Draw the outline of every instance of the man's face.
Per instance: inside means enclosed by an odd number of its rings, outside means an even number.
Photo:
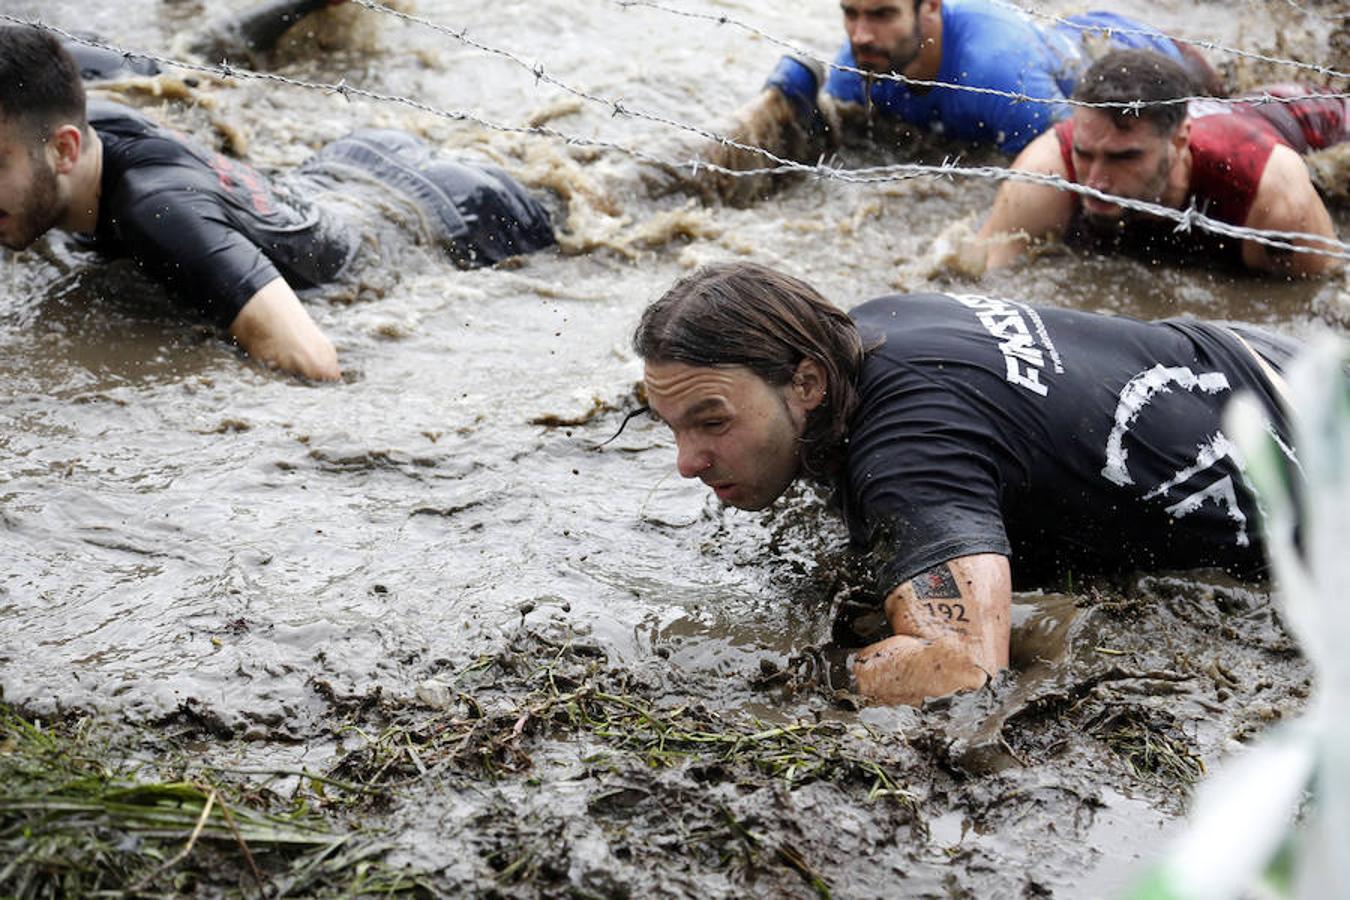
[[[842,0],[841,5],[846,29],[857,67],[868,71],[882,73],[900,73],[916,59],[920,50],[922,39],[918,16],[913,0]]]
[[[1177,157],[1176,143],[1171,136],[1160,133],[1153,124],[1143,119],[1127,120],[1126,128],[1119,127],[1114,117],[1098,110],[1079,108],[1073,114],[1073,160],[1078,182],[1113,195],[1156,203],[1160,201],[1168,185],[1169,176]],[[1085,217],[1089,225],[1102,229],[1115,228],[1126,217],[1127,211],[1117,205],[1084,195],[1081,199]]]
[[[0,120],[0,245],[13,250],[24,250],[61,219],[57,174],[42,145],[23,139],[22,130]]]
[[[700,367],[677,363],[648,362],[644,373],[650,409],[673,430],[677,448],[677,467],[681,477],[702,479],[725,504],[748,510],[763,509],[783,493],[795,478],[800,467],[799,446],[808,408],[790,387],[775,387],[744,367]]]

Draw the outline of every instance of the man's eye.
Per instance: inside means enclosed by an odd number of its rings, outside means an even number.
[[[701,423],[701,427],[705,430],[719,430],[727,424],[726,420],[716,419],[712,419],[710,420],[706,420]]]

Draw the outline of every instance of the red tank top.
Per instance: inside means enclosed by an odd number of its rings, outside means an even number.
[[[1288,144],[1266,118],[1240,106],[1230,108],[1232,112],[1201,116],[1191,120],[1190,147],[1192,158],[1191,183],[1187,203],[1193,201],[1198,210],[1208,216],[1235,225],[1244,225],[1256,195],[1262,175],[1275,146]],[[1073,129],[1072,118],[1056,124],[1055,128],[1069,180],[1077,182],[1076,170],[1072,159]]]

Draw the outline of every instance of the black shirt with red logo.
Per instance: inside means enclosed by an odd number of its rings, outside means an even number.
[[[280,275],[296,290],[334,281],[355,254],[357,235],[322,214],[318,208],[243,163],[202,148],[183,135],[156,124],[131,109],[110,103],[90,102],[89,120],[104,146],[98,221],[92,240],[95,248],[133,257],[156,279],[165,282],[177,299],[223,325],[229,325],[253,294]]]
[[[417,212],[406,217],[412,240],[434,246],[462,269],[490,265],[509,257],[554,246],[555,239],[547,212],[537,198],[497,166],[445,160],[412,135],[388,129],[362,129],[327,145],[295,171],[269,179],[246,164],[200,147],[186,136],[159,125],[129,108],[97,101],[89,104],[89,121],[103,143],[103,167],[97,226],[87,242],[97,249],[129,256],[169,287],[175,299],[227,327],[257,291],[280,275],[296,291],[331,284],[345,277],[363,240],[357,223],[331,210],[333,197],[349,203],[369,187],[377,192],[376,208],[398,197]]]
[[[872,548],[888,589],[953,558],[986,552],[1009,556],[1015,581],[1125,569],[1215,566],[1250,574],[1264,565],[1257,505],[1242,476],[1239,452],[1223,430],[1223,409],[1237,391],[1253,391],[1268,411],[1283,447],[1290,446],[1274,392],[1255,357],[1223,325],[1185,320],[1146,322],[976,295],[883,296],[851,311],[869,349],[858,383],[860,406],[852,419],[839,495],[854,543]]]

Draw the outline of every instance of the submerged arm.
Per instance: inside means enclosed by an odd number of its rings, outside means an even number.
[[[230,325],[230,333],[247,353],[268,365],[291,373],[318,380],[337,380],[341,375],[334,348],[301,305],[293,291],[283,278],[279,277],[269,282],[252,296]]]
[[[977,235],[986,252],[986,268],[993,269],[1007,265],[1019,258],[1033,241],[1061,235],[1074,214],[1075,195],[1051,186],[1009,179],[1000,186],[992,210]],[[1061,153],[1057,136],[1052,129],[1032,141],[1010,167],[1017,170],[1068,177],[1068,172]]]
[[[919,705],[924,699],[980,687],[1009,663],[1011,587],[1008,558],[997,554],[980,554],[956,558],[922,573],[896,587],[885,600],[885,611],[895,634],[859,651],[852,670],[861,694],[881,703]]]
[[[1260,181],[1256,197],[1246,223],[1247,227],[1266,230],[1292,231],[1336,238],[1335,227],[1327,210],[1311,181],[1306,164],[1292,149],[1280,146],[1273,151]],[[1340,268],[1342,263],[1334,257],[1272,248],[1252,241],[1244,241],[1242,254],[1244,263],[1250,268],[1277,274],[1304,276],[1323,274]],[[1299,245],[1329,249],[1328,245],[1309,241],[1297,241]]]
[[[734,115],[726,136],[737,144],[762,149],[772,156],[800,162],[814,163],[837,141],[837,127],[830,107],[819,102],[819,86],[824,74],[816,63],[784,56],[761,92]],[[768,192],[772,185],[771,176],[739,177],[705,170],[696,175],[698,189],[733,205],[743,205]],[[774,167],[771,156],[712,140],[700,148],[699,156],[710,164],[737,171]]]

